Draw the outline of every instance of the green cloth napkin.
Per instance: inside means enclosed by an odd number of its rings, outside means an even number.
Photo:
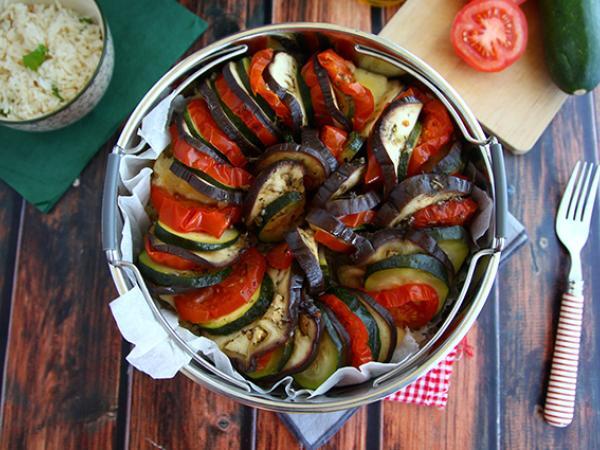
[[[174,1],[156,0],[133,1],[113,0],[99,0],[99,4],[104,13],[113,37],[115,50],[115,66],[112,81],[104,97],[93,111],[81,120],[66,128],[52,132],[30,133],[13,130],[0,126],[0,177],[44,213],[48,212],[65,192],[97,151],[113,134],[119,125],[148,90],[206,29],[206,23]]]

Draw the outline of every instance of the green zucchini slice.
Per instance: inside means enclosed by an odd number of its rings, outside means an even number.
[[[288,340],[288,341],[272,351],[267,362],[263,368],[244,373],[245,375],[255,381],[261,381],[277,375],[282,369],[290,358],[294,347],[293,344],[293,339]]]
[[[278,242],[283,240],[288,231],[297,225],[302,216],[304,209],[305,199],[302,193],[293,191],[284,194],[266,206],[259,216],[254,220],[258,228],[258,239],[264,242]]]
[[[159,220],[156,224],[154,229],[154,233],[156,237],[166,243],[176,245],[190,250],[209,251],[216,251],[231,246],[239,239],[240,235],[239,231],[234,228],[230,228],[224,231],[221,237],[217,238],[209,234],[198,232],[189,232],[185,233],[179,232],[170,227]]]
[[[437,241],[438,245],[448,256],[453,265],[456,273],[460,270],[469,253],[468,235],[466,230],[460,226],[454,226],[450,227],[439,227],[424,229],[424,231]]]
[[[162,286],[173,286],[195,288],[201,288],[217,284],[224,280],[231,272],[231,267],[226,267],[220,270],[199,272],[188,270],[179,270],[154,262],[144,250],[138,257],[137,266],[144,277],[156,284]]]

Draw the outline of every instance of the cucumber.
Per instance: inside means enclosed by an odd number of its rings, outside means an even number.
[[[265,273],[264,277],[259,287],[250,299],[243,306],[232,312],[226,315],[202,324],[196,324],[202,329],[214,335],[225,335],[237,331],[262,316],[269,307],[273,299],[274,293],[273,283],[269,275]]]
[[[201,288],[217,284],[224,280],[231,272],[231,268],[227,267],[220,270],[209,272],[199,272],[188,270],[179,270],[154,262],[144,250],[138,257],[137,266],[143,276],[159,286],[172,286],[196,288]]]
[[[283,240],[286,233],[296,225],[304,210],[304,196],[299,192],[293,191],[284,194],[268,204],[255,220],[255,222],[258,227],[258,238],[263,242],[277,242]]]
[[[437,241],[438,245],[448,256],[454,267],[455,272],[458,272],[466,259],[469,253],[468,235],[466,230],[460,226],[452,226],[450,227],[440,227],[424,229],[423,230]]]
[[[377,291],[390,289],[407,284],[419,283],[428,284],[436,290],[439,300],[438,311],[443,304],[449,292],[449,285],[447,273],[443,264],[435,258],[431,256],[422,254],[415,254],[411,255],[396,255],[370,265],[366,267],[365,290],[370,291]]]
[[[167,243],[179,246],[190,250],[209,251],[216,251],[233,245],[238,239],[240,235],[239,231],[234,228],[230,228],[224,231],[222,235],[218,238],[206,233],[196,232],[189,232],[185,233],[179,232],[173,229],[159,220],[156,224],[154,229],[154,233],[157,238]]]
[[[336,296],[340,300],[345,303],[352,312],[362,321],[366,328],[369,336],[369,340],[368,343],[372,353],[373,360],[377,360],[380,353],[381,344],[379,330],[377,322],[355,293],[349,290],[339,287],[332,287],[328,292]]]
[[[564,91],[570,94],[581,95],[594,89],[600,81],[600,2],[596,0],[541,0],[540,5],[542,21],[546,64],[555,83]]]

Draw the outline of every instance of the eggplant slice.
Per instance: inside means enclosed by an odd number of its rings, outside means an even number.
[[[238,205],[242,203],[242,192],[235,190],[223,189],[212,184],[189,168],[177,160],[173,160],[170,170],[174,175],[187,183],[194,189],[204,196],[210,198],[216,202],[224,202]]]
[[[327,210],[337,217],[355,214],[373,209],[380,203],[381,199],[377,193],[373,191],[369,191],[368,193],[360,195],[351,195],[348,197],[343,197],[328,201],[325,206]]]
[[[293,56],[285,52],[276,52],[265,73],[265,77],[268,87],[286,104],[290,111],[294,130],[297,134],[303,128],[309,126],[309,106],[302,92],[304,82],[300,76],[298,63]]]
[[[312,209],[306,217],[306,221],[314,228],[323,230],[346,244],[354,246],[355,250],[351,257],[358,259],[362,259],[364,255],[372,251],[371,243],[364,237],[354,232],[351,228],[347,226],[334,216],[325,210],[321,209]]]
[[[193,122],[190,116],[184,112],[183,114],[179,113],[174,114],[173,119],[176,125],[179,137],[200,152],[210,157],[219,163],[224,164],[230,164],[230,161],[220,152],[209,143],[204,140],[199,134],[195,128],[190,128],[194,126]]]
[[[315,73],[324,101],[326,108],[335,125],[348,131],[352,131],[353,126],[351,120],[348,119],[340,109],[332,83],[326,71],[320,64],[315,54],[312,59]]]
[[[264,209],[278,198],[289,192],[295,192],[304,193],[304,186],[303,182],[304,172],[304,166],[296,161],[282,160],[275,163],[259,173],[259,174],[254,180],[245,198],[243,214],[245,218],[246,225],[249,226],[253,224]]]
[[[366,165],[364,159],[359,159],[355,161],[345,163],[341,166],[332,174],[326,180],[319,189],[313,198],[312,205],[318,207],[323,207],[328,202],[342,196],[360,183],[366,170]]]
[[[338,162],[335,157],[327,147],[322,142],[319,137],[319,131],[316,129],[312,129],[304,128],[301,133],[301,145],[315,149],[323,156],[323,160],[326,161],[327,166],[329,173],[333,173],[338,167]]]
[[[378,212],[375,219],[375,225],[383,227],[394,227],[411,216],[416,212],[426,207],[452,198],[468,195],[472,192],[472,183],[459,177],[434,174],[424,174],[411,177],[398,184],[392,191],[389,199]]]
[[[373,317],[377,325],[379,332],[380,344],[379,353],[376,357],[376,361],[386,363],[390,361],[396,348],[397,340],[397,330],[393,318],[389,312],[371,297],[362,291],[357,290],[353,292],[359,300]]]
[[[465,163],[462,157],[462,147],[461,143],[457,141],[449,148],[446,153],[440,152],[440,154],[429,159],[422,167],[423,172],[450,175],[459,173],[465,168]]]
[[[309,290],[311,294],[317,294],[322,292],[325,288],[325,281],[323,272],[321,268],[318,246],[314,238],[314,231],[297,228],[286,235],[285,239],[293,255],[305,274],[309,285]]]
[[[407,142],[408,138],[416,124],[423,105],[416,97],[403,97],[395,100],[387,106],[375,125],[373,132],[370,137],[370,147],[382,171],[384,190],[384,196],[387,197],[398,181],[398,173],[401,154]]]
[[[393,101],[405,88],[398,80],[392,80],[387,82],[387,90],[380,100],[375,106],[375,110],[368,121],[359,133],[361,137],[368,138],[375,124],[385,109],[387,105]]]

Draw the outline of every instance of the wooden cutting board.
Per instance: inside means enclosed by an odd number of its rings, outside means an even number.
[[[544,63],[540,24],[536,4],[532,1],[523,4],[529,27],[529,42],[524,56],[510,67],[499,73],[481,73],[471,68],[454,53],[450,40],[451,24],[456,14],[464,4],[465,0],[408,0],[382,30],[380,35],[400,45],[421,58],[439,72],[461,95],[487,131],[495,135],[514,153],[522,154],[530,150],[568,97],[553,84]]]

